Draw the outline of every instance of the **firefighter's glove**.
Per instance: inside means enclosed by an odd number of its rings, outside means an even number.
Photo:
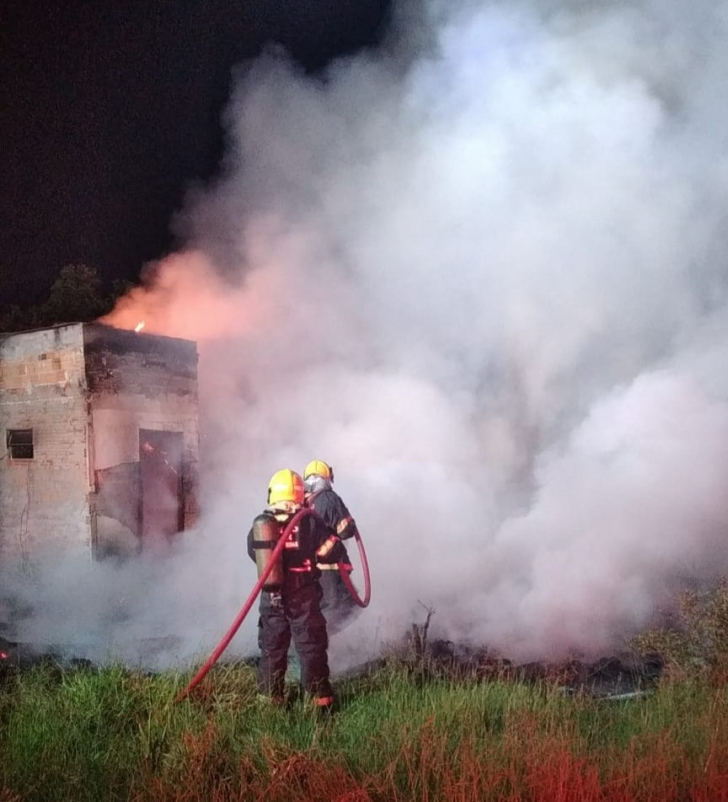
[[[325,558],[331,555],[332,552],[340,542],[340,538],[336,535],[332,535],[326,539],[316,552],[316,556],[320,558]]]
[[[339,536],[341,540],[345,540],[354,536],[357,530],[355,522],[351,516],[346,517],[341,519],[337,525],[336,530],[337,535]]]

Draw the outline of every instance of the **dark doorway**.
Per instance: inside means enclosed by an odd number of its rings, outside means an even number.
[[[141,505],[141,526],[142,548],[158,543],[163,543],[170,537],[183,529],[182,467],[183,445],[183,436],[181,432],[171,432],[139,429],[139,438]]]

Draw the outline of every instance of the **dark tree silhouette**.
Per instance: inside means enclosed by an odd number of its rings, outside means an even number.
[[[84,264],[70,264],[62,267],[59,275],[51,287],[49,298],[42,308],[44,323],[48,325],[67,322],[86,321],[94,319],[105,311],[105,300],[102,294],[102,283],[95,269]]]
[[[0,331],[10,332],[74,322],[89,322],[111,311],[117,299],[127,292],[133,285],[126,281],[114,281],[110,294],[104,294],[103,285],[96,269],[85,264],[69,264],[62,267],[50,288],[49,296],[45,302],[36,306],[23,308],[13,305],[0,312]]]

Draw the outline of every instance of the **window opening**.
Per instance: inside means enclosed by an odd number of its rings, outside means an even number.
[[[8,429],[6,433],[6,449],[11,459],[18,460],[30,460],[34,459],[34,452],[33,429]]]

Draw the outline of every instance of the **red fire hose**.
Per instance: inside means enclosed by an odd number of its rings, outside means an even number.
[[[181,701],[199,684],[221,655],[232,639],[250,610],[284,548],[287,540],[294,528],[300,520],[315,513],[307,507],[302,507],[290,520],[274,548],[267,566],[259,578],[246,601],[227,632],[207,660],[184,690],[176,697],[175,702]]]
[[[280,557],[287,541],[291,533],[300,520],[308,516],[318,516],[311,508],[303,507],[291,519],[287,525],[272,552],[270,561],[253,588],[249,596],[230,627],[204,664],[186,687],[175,697],[175,702],[181,701],[201,682],[229,644],[249,612],[277,561]],[[371,585],[369,567],[362,540],[357,531],[356,538],[362,565],[365,587],[364,599],[360,597],[343,563],[339,563],[339,572],[349,592],[357,605],[363,608],[367,607],[371,598]]]
[[[350,578],[349,572],[345,569],[344,564],[340,562],[338,566],[340,575],[350,594],[357,605],[363,608],[367,607],[371,599],[371,585],[369,567],[363,543],[358,531],[356,531],[355,536],[359,551],[363,572],[365,589],[364,598],[360,597]]]

